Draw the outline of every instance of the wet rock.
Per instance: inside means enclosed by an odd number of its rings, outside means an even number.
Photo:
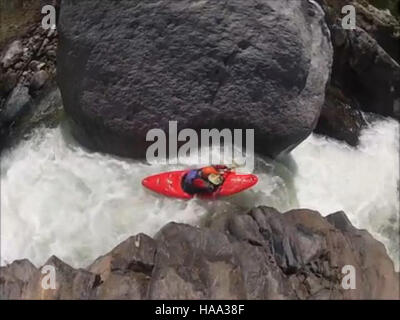
[[[396,104],[400,97],[400,60],[398,46],[400,39],[400,22],[386,11],[377,9],[364,1],[353,1],[352,5],[356,6],[357,20],[357,28],[353,30],[344,30],[341,26],[342,15],[341,8],[349,2],[344,0],[319,0],[326,14],[326,19],[332,34],[332,41],[334,49],[334,60],[332,69],[331,86],[339,88],[350,102],[353,109],[371,112],[386,116],[390,116],[400,119],[400,113],[396,108]],[[335,108],[329,107],[322,111],[326,116],[323,121],[337,121],[340,113],[347,113],[343,107]],[[345,137],[353,134],[344,132],[338,134],[334,132],[337,124],[324,125],[327,131],[352,144],[356,143],[354,138]],[[350,118],[356,118],[357,114],[352,114]],[[329,101],[324,105],[328,106]]]
[[[400,29],[399,16],[396,17],[387,10],[378,9],[374,5],[382,1],[379,0],[375,1],[354,0],[350,3],[355,7],[356,11],[357,26],[365,31],[378,42],[381,47],[395,60],[400,63],[400,52],[398,48],[398,44],[400,40]],[[317,0],[322,6],[327,15],[327,21],[331,28],[336,23],[340,24],[340,20],[343,16],[341,10],[344,6],[350,4],[348,0]]]
[[[99,284],[96,288],[95,293],[95,297],[99,299],[140,299],[145,298],[148,285],[154,264],[154,259],[156,247],[155,241],[149,237],[143,234],[139,234],[126,240],[119,245],[108,254],[97,259],[88,269],[93,273],[99,276]]]
[[[156,244],[154,240],[144,234],[140,234],[130,238],[120,244],[108,254],[96,260],[89,268],[90,271],[100,275],[104,281],[108,278],[111,272],[119,270],[121,271],[130,270],[136,272],[140,272],[147,275],[150,275],[154,266],[154,257],[156,249]]]
[[[46,65],[46,63],[42,62],[38,65],[37,69],[40,70],[42,70]]]
[[[400,25],[399,16],[395,17],[387,10],[381,10],[375,7],[371,4],[364,4],[356,2],[355,4],[358,20],[358,25],[369,33],[390,56],[400,64],[400,51],[398,45],[400,41]],[[398,2],[396,6],[399,6]]]
[[[276,263],[287,273],[294,273],[301,267],[296,256],[295,248],[291,246],[291,240],[289,235],[295,232],[291,226],[286,226],[283,221],[283,218],[279,212],[272,208],[263,207],[261,208],[257,208],[251,211],[250,214],[257,222],[260,227],[260,231],[265,238],[269,241],[270,248],[275,257]]]
[[[348,33],[349,41],[349,48],[341,53],[338,53],[337,78],[341,79],[341,83],[345,84],[346,91],[358,101],[361,108],[366,111],[373,112],[386,116],[394,116],[394,101],[400,97],[400,65],[395,61],[377,44],[375,40],[371,37],[362,29],[358,29]]]
[[[43,87],[46,82],[48,81],[49,77],[48,73],[44,70],[40,70],[42,71],[37,71],[33,76],[31,80],[30,87],[31,90],[38,90]]]
[[[46,49],[46,47],[49,43],[51,41],[47,38],[45,38],[42,43],[37,53],[36,52],[36,56],[40,57],[41,56],[45,53]]]
[[[25,299],[36,299],[39,297],[44,300],[65,299],[87,299],[91,298],[92,290],[97,283],[98,280],[96,275],[82,269],[75,269],[54,256],[52,256],[35,274],[29,282],[22,298]],[[46,279],[42,279],[49,273],[41,271],[44,266],[49,266],[54,268],[55,280],[55,289],[50,288],[46,289],[43,284]]]
[[[48,56],[52,58],[56,58],[56,51],[52,49],[48,51],[47,54]]]
[[[17,40],[16,40],[10,44],[5,50],[0,59],[0,64],[3,68],[7,69],[15,63],[16,63],[23,53],[23,49],[21,41]]]
[[[252,244],[262,246],[265,242],[264,238],[260,235],[259,231],[259,227],[255,221],[248,215],[238,215],[231,219],[229,224],[228,229],[231,234],[238,239],[243,241],[247,241]]]
[[[33,81],[33,87],[31,85],[33,73],[43,68],[36,64],[38,63],[45,67],[50,81],[55,75],[55,51],[57,48],[57,32],[53,32],[48,35],[48,31],[44,30],[41,26],[41,22],[42,16],[40,12],[41,7],[49,2],[36,1],[24,1],[24,5],[12,6],[2,6],[6,13],[1,16],[5,18],[5,29],[0,32],[0,48],[5,50],[0,50],[0,150],[6,145],[10,145],[14,135],[12,131],[17,127],[23,127],[26,123],[18,123],[24,113],[28,108],[20,108],[27,101],[26,97],[29,97],[19,88],[30,87],[30,94],[36,97],[42,95],[42,91],[46,91],[46,86],[42,85],[45,78],[44,73],[39,74]],[[51,55],[44,55],[40,57],[35,56],[43,43],[47,43],[45,49],[51,46]],[[33,58],[41,60],[30,64]],[[29,105],[34,109],[38,106],[36,104]],[[2,1],[8,4],[11,1]],[[27,127],[31,130],[30,123]],[[19,129],[17,131],[29,131]],[[21,114],[19,112],[23,110]]]
[[[4,98],[5,97],[13,90],[16,85],[18,81],[18,76],[17,72],[11,69],[8,70],[8,71],[4,73],[0,73],[0,98]]]
[[[32,93],[30,105],[19,119],[7,128],[10,130],[3,130],[4,137],[3,147],[11,147],[17,145],[20,141],[22,139],[31,133],[37,126],[45,126],[51,128],[58,126],[64,115],[63,110],[61,95],[57,87],[54,83],[50,82],[44,88],[36,92]]]
[[[25,260],[17,260],[10,264],[6,266],[0,268],[0,295],[1,299],[20,299],[24,294],[27,285],[37,271],[36,267],[28,260],[24,259]]]
[[[327,216],[326,219],[329,222],[333,225],[338,229],[344,232],[348,232],[356,230],[355,229],[346,215],[343,211],[338,211],[340,212],[333,213]]]
[[[29,65],[29,66],[32,71],[36,71],[40,69],[38,67],[40,63],[40,62],[36,60],[32,60]]]
[[[212,230],[202,230],[187,226],[174,223],[169,223],[156,235],[157,247],[154,269],[149,287],[149,299],[242,299],[246,297],[244,283],[239,264],[234,254],[234,249],[227,236]]]
[[[31,101],[31,98],[29,94],[29,90],[26,86],[18,85],[14,89],[5,103],[5,104],[0,112],[0,123],[10,123],[17,120],[21,116],[22,116],[24,112],[28,111],[29,106]]]
[[[140,273],[130,273],[114,272],[103,282],[99,282],[99,285],[95,287],[93,295],[93,299],[105,299],[132,300],[145,299],[149,280],[150,278]]]
[[[24,64],[23,62],[19,62],[15,64],[14,67],[15,70],[19,70],[23,69],[24,65]]]
[[[146,134],[152,128],[168,129],[168,121],[178,120],[178,129],[191,128],[198,130],[202,128],[255,128],[256,151],[273,156],[289,151],[306,138],[315,127],[324,99],[325,85],[329,76],[332,54],[329,35],[321,9],[313,2],[265,0],[260,4],[255,1],[232,1],[226,6],[222,1],[189,1],[146,3],[134,0],[118,2],[95,1],[63,2],[58,29],[60,36],[58,60],[58,81],[63,95],[66,110],[73,120],[75,137],[85,145],[95,149],[126,156],[144,156],[147,147]],[[113,15],[102,16],[104,11],[112,11]],[[92,37],[88,37],[81,30],[87,30]]]
[[[357,146],[359,142],[359,137],[362,130],[367,124],[360,110],[359,110],[351,106],[353,102],[345,98],[339,89],[335,88],[329,87],[326,95],[326,99],[315,131],[316,133],[325,135],[338,140],[347,142],[350,146]]]
[[[41,285],[44,275],[26,261],[18,268],[18,261],[1,269],[0,278],[6,298],[75,299],[287,299],[399,299],[399,277],[382,244],[372,238],[368,232],[356,229],[342,211],[324,218],[317,212],[304,209],[290,211],[283,214],[270,207],[257,207],[246,214],[226,216],[227,224],[219,224],[219,230],[195,227],[176,223],[169,223],[159,231],[153,239],[142,234],[129,238],[107,254],[99,258],[86,270],[72,268],[53,256],[45,265],[55,266],[57,278],[56,290],[44,290]],[[352,265],[356,272],[356,290],[346,290],[341,286],[342,268],[346,265]]]

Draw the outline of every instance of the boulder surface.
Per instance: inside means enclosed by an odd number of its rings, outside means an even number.
[[[196,0],[156,1],[123,0],[119,1],[76,1],[66,0],[62,2],[59,22],[58,81],[62,94],[66,111],[71,117],[75,135],[81,143],[93,149],[130,157],[145,156],[146,147],[153,142],[146,142],[146,134],[150,129],[158,128],[168,132],[168,121],[178,121],[178,129],[230,128],[255,130],[256,151],[271,156],[290,150],[306,138],[314,129],[320,113],[332,61],[332,51],[329,34],[322,9],[314,1],[234,0],[229,2]]]

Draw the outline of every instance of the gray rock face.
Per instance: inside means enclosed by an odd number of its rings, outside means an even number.
[[[97,260],[85,270],[72,268],[55,257],[51,257],[45,264],[55,266],[57,286],[55,290],[44,290],[41,285],[44,275],[27,260],[17,261],[0,269],[1,295],[7,299],[399,299],[399,274],[394,271],[394,266],[383,245],[372,238],[368,232],[356,229],[342,211],[324,218],[318,212],[307,210],[293,210],[283,214],[270,207],[257,207],[247,214],[223,216],[224,222],[212,222],[209,228],[198,228],[183,224],[171,223],[162,228],[153,239],[143,234],[131,237]],[[344,265],[353,265],[356,273],[356,290],[345,290],[341,284],[343,276],[341,270]]]
[[[342,91],[331,86],[327,89],[326,98],[315,132],[319,134],[323,134],[341,141],[345,141],[352,146],[357,146],[359,142],[359,137],[362,130],[367,124],[361,111],[355,108],[351,107],[352,101],[343,96]]]
[[[19,299],[26,294],[22,291],[25,289],[26,284],[30,281],[37,271],[37,269],[30,261],[26,260],[17,260],[5,267],[0,267],[0,295],[1,299]]]
[[[0,124],[13,122],[25,112],[26,112],[29,107],[29,103],[31,102],[31,98],[29,94],[29,89],[21,84],[14,88],[14,89],[5,103],[5,104],[0,112]]]
[[[59,0],[49,1],[42,0],[22,1],[13,1],[1,0],[0,6],[2,11],[1,17],[6,19],[2,24],[2,29],[0,33],[0,150],[11,145],[16,139],[15,132],[27,131],[31,129],[33,124],[25,118],[25,111],[41,113],[41,106],[35,102],[41,102],[43,95],[46,95],[49,88],[54,83],[56,64],[54,52],[58,42],[56,30],[46,30],[42,28],[41,21],[42,17],[41,8],[46,4],[55,4]]]
[[[42,70],[37,72],[33,75],[33,76],[31,80],[30,87],[33,90],[38,90],[41,88],[42,88],[49,78],[49,77],[48,73],[44,70]]]
[[[20,57],[23,53],[23,49],[21,41],[17,40],[16,40],[10,44],[5,50],[0,59],[0,65],[4,68],[8,68],[14,64]]]
[[[59,25],[60,39],[58,55],[58,79],[66,110],[73,120],[75,137],[88,147],[125,156],[143,156],[148,145],[145,140],[147,131],[154,128],[168,129],[168,121],[178,121],[178,130],[185,128],[230,128],[255,129],[256,151],[273,156],[294,147],[309,135],[314,128],[324,99],[324,90],[330,71],[332,52],[329,35],[321,9],[310,1],[236,0],[227,2],[191,0],[167,1],[66,1],[62,2]]]
[[[344,30],[341,26],[341,8],[349,2],[345,0],[319,0],[327,14],[327,21],[332,34],[332,40],[334,51],[334,60],[332,68],[332,74],[331,85],[341,89],[346,97],[352,100],[352,106],[358,109],[400,119],[400,108],[398,107],[400,99],[400,75],[399,54],[400,24],[398,20],[386,12],[377,9],[370,5],[366,5],[367,1],[353,1],[357,14],[357,28],[353,30]]]
[[[348,78],[344,82],[349,85],[350,90],[353,90],[355,96],[364,110],[381,114],[387,116],[395,116],[400,117],[400,114],[395,114],[394,105],[394,101],[400,98],[400,65],[387,54],[377,43],[377,42],[362,29],[358,29],[348,34],[350,50],[342,52],[342,55],[338,55],[338,61],[340,61],[343,72],[341,76]]]

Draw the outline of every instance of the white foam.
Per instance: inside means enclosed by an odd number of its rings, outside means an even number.
[[[398,257],[398,242],[394,238],[398,231],[398,205],[397,182],[399,178],[398,147],[398,124],[393,121],[381,121],[365,131],[361,138],[361,146],[357,149],[313,135],[292,153],[298,167],[294,180],[283,166],[275,163],[269,164],[258,158],[260,182],[255,188],[233,197],[213,202],[200,200],[180,201],[159,196],[142,188],[141,181],[145,176],[179,168],[162,165],[149,166],[141,162],[129,161],[97,153],[91,153],[65,138],[61,129],[37,129],[31,138],[2,155],[1,170],[1,264],[27,257],[37,265],[41,265],[53,254],[75,267],[86,266],[98,256],[105,253],[129,236],[142,232],[152,235],[170,221],[182,222],[198,225],[204,218],[225,212],[234,214],[256,205],[267,205],[275,207],[282,211],[299,206],[319,210],[325,215],[343,209],[357,227],[366,228],[386,244],[393,257]]]
[[[236,206],[226,202],[214,202],[197,200],[183,201],[162,197],[144,189],[141,185],[141,181],[144,177],[164,171],[178,169],[180,166],[168,167],[164,165],[152,166],[139,162],[125,160],[97,153],[90,153],[73,143],[67,142],[61,129],[42,129],[37,130],[30,139],[23,142],[2,156],[1,169],[1,252],[2,264],[21,258],[28,258],[37,265],[41,265],[53,254],[74,266],[86,266],[98,256],[105,253],[130,236],[140,232],[152,235],[170,221],[183,222],[196,225],[208,213],[220,213],[232,210]],[[244,197],[236,203],[246,202]]]
[[[294,182],[300,207],[319,210],[324,215],[341,210],[345,212],[356,227],[369,230],[376,238],[385,243],[397,265],[399,257],[399,196],[398,192],[399,172],[399,124],[393,120],[383,120],[375,123],[362,132],[359,148],[352,148],[345,144],[319,136],[314,135],[310,137],[297,148],[292,153],[298,167]]]

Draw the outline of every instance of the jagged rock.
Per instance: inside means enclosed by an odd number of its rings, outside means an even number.
[[[40,65],[40,62],[36,60],[32,60],[29,65],[30,69],[33,71],[37,71],[39,70],[38,66]]]
[[[16,70],[20,70],[24,68],[24,63],[21,61],[19,62],[14,65],[14,69]]]
[[[17,72],[11,69],[8,70],[8,71],[4,73],[0,72],[0,99],[7,96],[14,88],[16,85],[18,81],[18,76]]]
[[[24,295],[24,291],[26,286],[33,276],[37,270],[35,266],[28,260],[24,259],[25,260],[17,260],[5,267],[0,267],[0,299],[21,299]]]
[[[47,54],[48,56],[52,58],[56,58],[56,51],[52,49],[48,51]]]
[[[243,278],[231,243],[226,235],[212,230],[201,230],[189,226],[173,223],[169,223],[155,237],[158,244],[155,260],[155,265],[149,289],[149,299],[204,299],[208,298],[215,299],[242,299],[246,297]]]
[[[344,86],[344,90],[350,93],[358,102],[363,111],[374,112],[386,116],[397,116],[394,111],[394,101],[400,98],[400,65],[395,61],[377,44],[375,40],[371,37],[362,29],[357,29],[348,33],[349,46],[342,51],[338,51],[335,60],[334,70],[336,71],[336,77],[335,81],[339,81]]]
[[[31,80],[30,87],[31,90],[37,90],[41,89],[48,80],[49,78],[49,74],[44,70],[40,70],[40,71],[35,72]]]
[[[16,63],[23,53],[23,49],[21,41],[17,40],[15,40],[6,48],[0,59],[0,65],[5,69],[9,68],[11,66],[15,63]]]
[[[33,93],[31,101],[26,109],[22,114],[20,118],[18,117],[16,122],[12,123],[12,127],[11,130],[7,130],[9,122],[2,122],[3,127],[2,130],[4,135],[2,141],[0,140],[0,147],[11,147],[19,143],[19,141],[31,133],[37,126],[55,127],[59,124],[64,115],[61,96],[60,92],[55,84],[56,83],[51,82],[42,89]]]
[[[352,1],[351,4],[355,6],[357,15],[357,26],[355,30],[342,30],[341,23],[342,14],[340,9],[349,3],[344,0],[319,0],[326,12],[327,22],[332,34],[332,41],[334,49],[334,60],[332,70],[331,85],[340,89],[348,99],[352,101],[352,108],[376,113],[386,116],[391,116],[400,119],[400,110],[398,106],[400,99],[400,72],[399,57],[400,25],[399,21],[388,13],[377,9],[362,0]]]
[[[57,285],[55,290],[44,290],[41,285],[44,275],[27,261],[16,262],[1,269],[0,282],[5,298],[54,299],[267,299],[399,299],[399,274],[394,271],[394,266],[383,245],[377,241],[367,232],[354,227],[343,212],[338,212],[324,218],[317,212],[304,209],[290,211],[283,214],[270,207],[258,207],[245,214],[223,216],[227,223],[218,223],[217,228],[199,228],[171,222],[161,229],[154,239],[142,234],[129,238],[107,254],[99,258],[86,270],[72,268],[55,257],[50,258],[45,264],[55,266]],[[352,265],[356,272],[356,287],[353,291],[342,288],[342,266]]]
[[[41,107],[35,102],[41,102],[43,97],[49,88],[56,73],[56,64],[57,32],[51,32],[43,29],[40,22],[42,18],[40,7],[47,1],[34,0],[17,7],[2,5],[6,27],[0,35],[0,138],[0,149],[11,144],[15,139],[14,130],[27,132],[32,129],[32,123],[28,121],[24,123],[26,111],[37,109],[37,113],[42,113]],[[41,57],[37,56],[37,51],[43,43],[47,44],[45,48],[51,46],[50,54],[46,54]],[[59,114],[58,104],[54,114]],[[12,27],[6,24],[12,22]]]
[[[329,222],[333,225],[338,229],[344,232],[354,231],[355,229],[346,215],[343,211],[339,211],[339,212],[334,213],[327,216],[326,219]]]
[[[400,36],[400,24],[399,17],[394,16],[387,10],[380,10],[370,4],[364,4],[355,2],[354,4],[356,9],[358,20],[357,24],[363,29],[368,32],[391,57],[399,63],[400,63],[400,52],[399,48]]]
[[[357,109],[351,106],[352,102],[344,97],[340,90],[336,88],[329,87],[326,96],[325,103],[322,109],[321,113],[315,132],[321,134],[334,138],[338,140],[347,142],[350,146],[357,146],[359,142],[359,137],[362,130],[367,124],[360,110]]]
[[[325,85],[329,76],[332,54],[329,33],[324,22],[322,9],[314,2],[284,0],[245,1],[235,0],[230,2],[190,0],[148,2],[136,1],[96,1],[63,1],[58,28],[60,39],[58,58],[58,79],[66,111],[73,118],[74,134],[82,144],[95,149],[126,156],[144,156],[146,149],[152,142],[146,142],[147,131],[154,128],[168,130],[168,121],[178,121],[178,130],[185,128],[244,128],[255,129],[256,151],[273,156],[290,150],[307,137],[315,127],[324,99]]]
[[[99,283],[98,276],[82,269],[75,269],[61,261],[57,257],[53,256],[43,265],[46,266],[53,266],[55,271],[56,289],[45,289],[43,286],[43,278],[48,274],[42,273],[41,269],[37,271],[27,285],[26,290],[21,298],[24,299],[48,299],[48,300],[55,299],[90,299],[93,292],[93,288]]]
[[[121,270],[130,270],[136,272],[140,272],[148,275],[151,274],[154,264],[154,258],[156,247],[154,240],[143,234],[136,235],[138,236],[131,237],[119,245],[108,254],[105,256],[98,258],[89,268],[90,271],[101,275],[103,281],[106,280],[112,271]]]
[[[100,281],[96,289],[94,296],[99,299],[140,299],[145,297],[148,285],[154,264],[154,259],[156,247],[155,241],[149,237],[143,234],[139,234],[126,240],[115,248],[108,254],[99,258],[88,268],[90,272],[94,273],[100,276]]]
[[[24,112],[26,112],[29,107],[30,101],[31,103],[31,98],[29,94],[29,89],[21,84],[14,88],[14,89],[5,103],[5,104],[0,112],[0,123],[10,123],[14,121],[20,117]]]
[[[378,9],[374,6],[375,2],[380,2],[382,1],[360,0],[354,0],[350,1],[346,0],[317,0],[322,6],[327,15],[328,24],[333,25],[344,16],[341,12],[341,9],[346,5],[353,5],[356,10],[356,25],[364,30],[377,41],[382,48],[394,59],[400,64],[400,53],[398,45],[400,38],[400,29],[399,16],[394,16],[387,10]]]

